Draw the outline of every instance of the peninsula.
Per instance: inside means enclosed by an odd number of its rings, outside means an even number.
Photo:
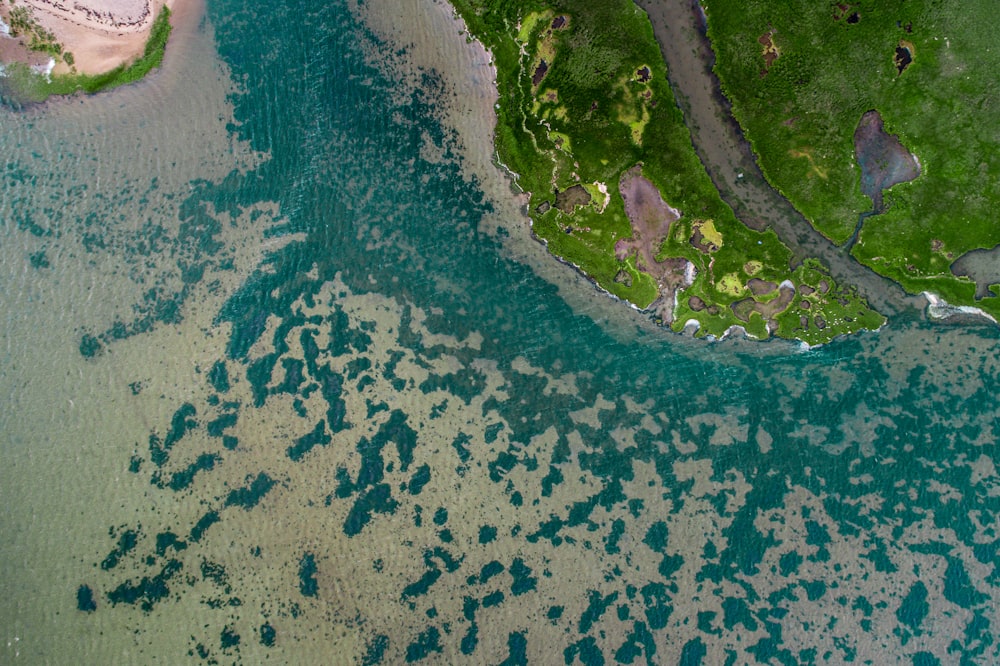
[[[138,80],[161,63],[169,32],[171,7],[184,0],[78,0],[70,5],[53,0],[10,0],[0,4],[0,59],[4,94],[26,101],[37,101],[51,94],[65,94],[80,90],[93,92]]]

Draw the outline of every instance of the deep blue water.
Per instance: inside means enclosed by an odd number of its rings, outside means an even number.
[[[265,201],[278,202],[283,221],[266,235],[303,234],[271,256],[217,314],[228,330],[227,353],[204,368],[205,399],[166,395],[174,419],[155,425],[130,462],[133,473],[148,479],[156,510],[128,525],[109,525],[108,556],[95,560],[96,574],[66,592],[82,613],[129,612],[138,630],[184,603],[199,608],[199,619],[176,629],[176,649],[194,660],[255,663],[263,655],[327,654],[329,663],[526,663],[885,663],[996,663],[1000,484],[996,468],[998,331],[893,321],[887,329],[803,353],[786,343],[706,343],[650,329],[628,339],[568,307],[556,288],[504,250],[503,235],[480,230],[493,208],[475,183],[463,179],[461,156],[434,165],[419,158],[424,137],[449,145],[434,108],[442,83],[429,71],[422,88],[399,105],[393,82],[362,56],[363,29],[342,2],[314,3],[279,0],[262,6],[219,0],[208,6],[220,53],[239,83],[231,132],[271,157],[250,172],[199,184],[177,210],[188,229],[168,246],[192,286],[225,262],[217,217]],[[105,350],[183,317],[193,286],[137,298],[134,320],[81,331],[81,347],[98,373]]]

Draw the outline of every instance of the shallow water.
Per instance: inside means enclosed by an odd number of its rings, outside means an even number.
[[[702,663],[769,661],[900,661],[966,653],[973,664],[995,662],[998,597],[997,330],[892,320],[887,328],[807,352],[787,343],[705,342],[670,335],[595,290],[528,238],[519,200],[489,161],[489,93],[490,67],[439,2],[276,3],[261,8],[216,1],[158,75],[131,89],[0,116],[6,165],[1,240],[0,489],[6,508],[1,542],[3,661],[324,663],[630,661]]]

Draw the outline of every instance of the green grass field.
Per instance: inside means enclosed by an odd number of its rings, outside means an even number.
[[[974,299],[975,284],[951,274],[950,265],[967,251],[1000,245],[1000,226],[995,223],[995,208],[1000,199],[1000,123],[998,119],[1000,48],[992,22],[997,8],[985,0],[910,0],[815,2],[784,0],[702,0],[708,17],[709,35],[717,55],[716,71],[767,178],[826,236],[839,245],[850,237],[860,214],[873,206],[862,194],[852,137],[863,113],[878,110],[886,126],[920,162],[921,174],[913,181],[895,186],[885,193],[886,212],[867,219],[852,254],[875,271],[901,283],[909,292],[933,291],[955,305],[973,305],[1000,315],[1000,298]],[[767,35],[779,54],[768,64],[762,37]],[[895,59],[898,49],[905,49],[911,61],[901,73]]]
[[[700,334],[720,335],[731,326],[739,324],[758,337],[768,336],[767,323],[758,312],[741,319],[731,305],[747,299],[766,301],[771,297],[753,295],[746,285],[752,277],[778,284],[785,280],[814,289],[810,304],[801,308],[802,294],[786,309],[771,317],[775,334],[817,343],[864,328],[877,328],[885,321],[852,291],[837,288],[820,266],[790,268],[791,253],[772,232],[758,233],[743,225],[721,198],[694,151],[689,132],[668,84],[666,67],[647,16],[629,0],[608,0],[598,3],[574,3],[566,1],[452,0],[473,35],[492,51],[497,66],[500,95],[496,144],[501,162],[517,175],[519,187],[530,193],[533,229],[553,254],[573,264],[607,291],[644,309],[664,294],[651,274],[638,270],[636,257],[615,258],[616,242],[634,235],[618,185],[623,172],[638,164],[668,204],[682,213],[665,238],[657,239],[657,261],[682,257],[694,265],[696,280],[678,293],[673,325],[678,330],[689,318],[700,322]],[[573,208],[558,205],[557,194],[578,185],[588,190],[590,202]],[[718,241],[709,248],[697,242],[694,231],[712,229]],[[816,288],[821,280],[831,288],[821,299]],[[694,296],[707,307],[690,308]]]

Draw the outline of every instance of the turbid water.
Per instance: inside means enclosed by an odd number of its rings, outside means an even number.
[[[529,238],[520,200],[490,162],[491,66],[442,4],[427,0],[242,5],[221,0],[178,34],[162,71],[127,90],[1,114],[5,167],[0,239],[0,465],[3,662],[35,663],[755,663],[994,663],[997,659],[1000,480],[996,463],[1000,336],[994,327],[948,327],[894,319],[882,330],[805,352],[790,343],[706,342],[672,335],[596,291]]]

